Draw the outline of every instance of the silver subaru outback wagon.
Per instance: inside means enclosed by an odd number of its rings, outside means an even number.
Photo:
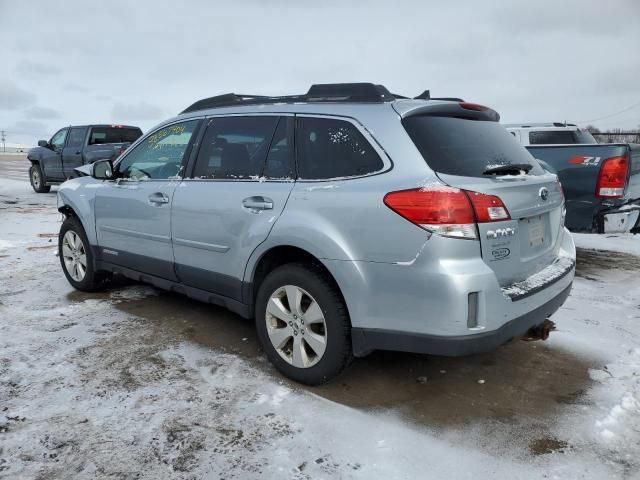
[[[281,373],[304,384],[319,384],[337,376],[353,359],[379,349],[457,356],[490,350],[539,326],[564,303],[571,289],[575,267],[575,246],[564,224],[564,196],[557,176],[546,171],[498,122],[498,113],[486,107],[456,99],[432,99],[426,92],[413,100],[394,95],[382,86],[370,84],[313,85],[306,95],[269,97],[228,94],[201,100],[145,135],[113,163],[104,160],[79,169],[85,175],[65,182],[58,191],[58,207],[65,217],[59,236],[60,261],[68,281],[79,290],[100,289],[114,273],[226,307],[242,316],[255,319],[259,339],[269,359]]]

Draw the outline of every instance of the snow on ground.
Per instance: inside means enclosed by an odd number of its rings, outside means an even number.
[[[379,357],[378,363],[354,362],[353,373],[335,382],[357,399],[366,398],[384,378],[382,397],[406,389],[430,389],[410,415],[394,401],[379,401],[376,408],[363,407],[343,396],[329,396],[327,390],[303,388],[282,379],[271,368],[262,354],[243,355],[252,328],[228,312],[157,291],[153,288],[120,282],[101,294],[76,293],[65,281],[55,254],[60,217],[55,210],[55,194],[35,195],[27,183],[0,179],[0,478],[213,478],[352,478],[417,479],[640,478],[640,258],[621,253],[580,251],[578,276],[567,304],[553,318],[559,328],[545,344],[518,342],[494,356],[448,360],[408,357],[394,365],[395,354]],[[584,376],[584,388],[537,412],[527,409],[553,385],[572,382]],[[623,252],[634,238],[591,237],[590,248]],[[431,422],[429,402],[451,398],[452,417],[467,419],[453,422],[445,415]],[[211,314],[211,325],[198,332],[214,339],[209,343],[197,339],[191,317]],[[475,410],[511,408],[514,414],[496,420]],[[423,362],[436,366],[433,375],[415,382],[415,371]],[[559,359],[576,364],[570,369],[549,368],[544,359]],[[493,393],[496,382],[517,396]],[[528,366],[517,355],[538,352]],[[484,364],[482,383],[473,369],[478,361]],[[444,378],[460,378],[459,383],[437,383]],[[403,371],[403,360],[412,366]]]
[[[631,254],[640,256],[640,235],[628,234],[607,234],[603,235],[581,234],[573,234],[576,246],[580,248],[602,250],[606,250]]]

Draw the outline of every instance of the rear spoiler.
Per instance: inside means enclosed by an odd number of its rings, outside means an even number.
[[[401,117],[406,118],[416,116],[440,116],[476,120],[491,121],[498,122],[501,116],[494,110],[488,107],[470,102],[459,101],[448,101],[443,103],[433,104],[428,104],[419,106],[404,113]]]

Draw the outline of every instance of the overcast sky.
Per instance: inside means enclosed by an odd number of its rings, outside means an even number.
[[[640,126],[640,0],[622,0],[432,1],[240,1],[50,1],[0,0],[0,128],[8,131],[7,141],[32,144],[39,139],[48,139],[61,125],[112,122],[140,125],[145,131],[198,99],[222,93],[290,94],[306,92],[311,83],[367,81],[385,84],[394,93],[414,96],[429,88],[433,96],[457,96],[496,108],[504,122],[563,121],[591,123],[603,128]]]

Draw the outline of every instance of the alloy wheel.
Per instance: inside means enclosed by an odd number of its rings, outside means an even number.
[[[324,355],[327,341],[327,333],[325,317],[317,301],[306,291],[298,286],[286,285],[273,292],[268,301],[265,316],[268,336],[277,353],[287,362],[297,368],[309,368],[318,363]]]
[[[80,282],[85,278],[87,267],[87,257],[85,247],[79,235],[74,230],[68,230],[64,235],[62,245],[62,254],[66,270],[74,281]]]

